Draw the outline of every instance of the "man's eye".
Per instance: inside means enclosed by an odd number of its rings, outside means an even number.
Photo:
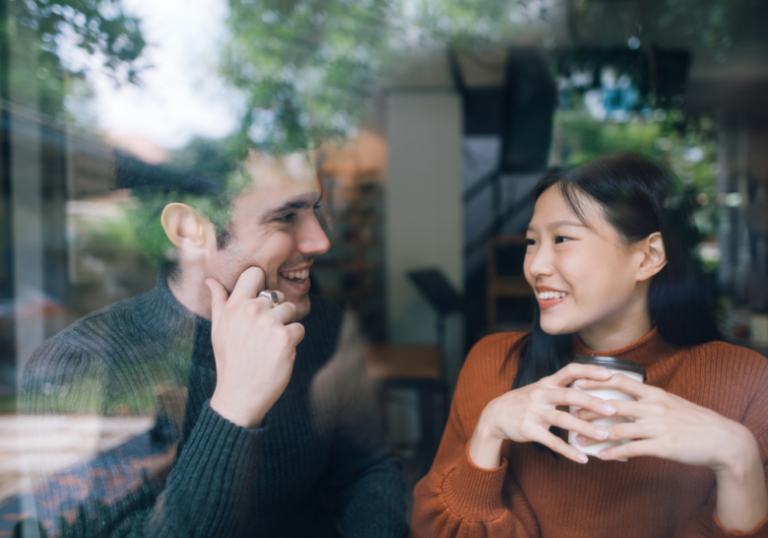
[[[555,236],[555,241],[554,241],[556,244],[561,243],[568,241],[570,241],[572,238],[564,236]]]
[[[292,222],[295,218],[296,217],[296,213],[289,213],[275,218],[274,220],[278,222],[288,223]]]

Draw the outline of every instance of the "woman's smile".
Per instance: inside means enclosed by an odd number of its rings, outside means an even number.
[[[536,286],[537,298],[539,306],[542,310],[551,308],[565,301],[568,296],[566,292],[543,286]]]

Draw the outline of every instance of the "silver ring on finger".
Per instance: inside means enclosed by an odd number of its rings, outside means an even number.
[[[262,290],[258,295],[258,297],[266,297],[270,299],[272,308],[280,304],[277,292],[272,290]]]

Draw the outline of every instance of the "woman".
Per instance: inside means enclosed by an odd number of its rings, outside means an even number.
[[[665,205],[671,184],[669,173],[640,157],[621,155],[601,159],[576,170],[546,176],[535,190],[535,210],[527,232],[528,245],[524,266],[525,277],[537,294],[538,306],[531,333],[504,333],[486,337],[471,350],[460,376],[447,426],[431,472],[416,485],[413,518],[414,536],[585,538],[768,536],[768,497],[764,467],[768,454],[768,361],[753,351],[723,343],[680,234],[681,226],[672,226]],[[648,372],[645,384],[595,366],[570,363],[574,355],[609,355],[639,363]],[[627,441],[590,458],[564,440],[565,429],[577,432],[579,445],[608,441]],[[572,388],[574,383],[582,389],[613,388],[635,397],[637,401],[605,401]],[[595,418],[614,415],[633,419],[606,429],[589,422]],[[571,416],[567,405],[583,408]]]

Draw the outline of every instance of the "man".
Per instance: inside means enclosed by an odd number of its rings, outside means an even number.
[[[273,158],[252,152],[228,183],[240,184],[234,190],[217,187],[215,182],[177,180],[170,171],[156,178],[125,157],[117,170],[137,192],[160,192],[164,198],[160,223],[175,252],[173,265],[160,275],[155,290],[90,315],[42,345],[25,369],[22,401],[26,412],[96,412],[106,416],[146,413],[148,394],[158,395],[157,420],[148,444],[179,440],[167,416],[183,415],[184,419],[174,464],[165,481],[152,480],[158,473],[143,477],[143,485],[117,501],[114,493],[95,500],[92,492],[80,493],[80,512],[69,520],[75,534],[94,536],[407,536],[402,478],[398,464],[387,455],[354,333],[334,307],[315,297],[310,299],[308,274],[315,255],[326,252],[330,246],[315,214],[321,194],[314,168],[304,154]],[[110,485],[132,481],[137,460],[124,461],[112,454],[81,474],[94,490]],[[178,400],[167,396],[170,388],[189,387],[184,412],[180,414]],[[43,528],[51,527],[50,497],[38,502]],[[155,182],[171,182],[158,190]]]

